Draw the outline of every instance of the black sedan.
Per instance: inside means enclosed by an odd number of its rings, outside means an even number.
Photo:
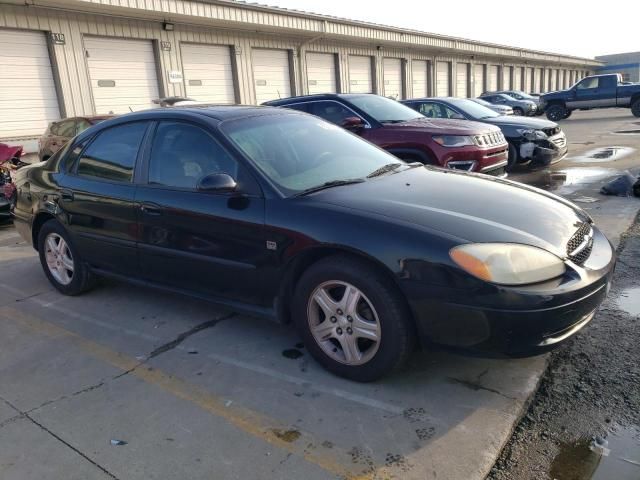
[[[503,116],[471,100],[451,97],[452,98],[428,98],[405,100],[403,103],[430,118],[455,118],[488,123],[500,127],[509,144],[509,153],[507,170],[511,170],[517,164],[530,164],[534,166],[543,166],[559,162],[567,155],[568,149],[565,134],[557,124],[548,120],[517,116]]]
[[[416,345],[435,343],[489,354],[525,355],[544,351],[571,336],[589,322],[606,294],[615,261],[612,246],[584,211],[559,197],[525,186],[482,175],[405,163],[341,128],[310,115],[286,109],[241,107],[186,108],[141,111],[106,121],[80,134],[49,160],[20,170],[17,177],[18,197],[14,213],[17,230],[38,250],[44,273],[57,290],[71,296],[91,288],[95,276],[106,276],[192,295],[296,326],[311,354],[331,372],[360,381],[372,381],[402,364]]]

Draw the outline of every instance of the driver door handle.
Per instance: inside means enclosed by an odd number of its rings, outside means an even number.
[[[143,213],[150,215],[154,215],[158,216],[162,214],[161,208],[158,206],[154,204],[144,203],[146,204],[141,204],[140,209]]]

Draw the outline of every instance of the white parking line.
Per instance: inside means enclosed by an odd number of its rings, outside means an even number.
[[[227,356],[209,352],[206,357],[224,364],[250,371],[313,390],[320,393],[327,394],[369,407],[384,411],[396,415],[402,415],[404,411],[402,407],[373,399],[368,397],[325,385],[309,382],[311,380],[280,372],[276,370]],[[55,311],[75,319],[109,330],[114,331],[155,343],[163,341],[161,338],[129,328],[123,328],[73,311],[56,304],[66,298],[50,301],[46,301],[38,297],[34,297],[24,300],[35,303],[41,307]],[[21,297],[27,297],[27,293],[6,284],[0,284],[1,288]],[[186,347],[178,346],[179,350],[186,351]]]

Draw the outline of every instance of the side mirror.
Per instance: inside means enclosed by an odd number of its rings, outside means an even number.
[[[204,177],[198,182],[197,191],[217,193],[227,193],[234,192],[237,188],[237,183],[231,176],[225,173],[214,173]]]
[[[364,128],[364,124],[363,120],[359,117],[346,117],[342,122],[340,126],[348,130],[352,131],[356,131],[360,130]]]

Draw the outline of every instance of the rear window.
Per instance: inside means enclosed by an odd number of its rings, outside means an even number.
[[[90,177],[109,181],[129,183],[133,178],[133,172],[138,152],[147,126],[147,122],[136,122],[113,127],[101,132],[82,154],[79,160],[76,173],[80,176]]]

